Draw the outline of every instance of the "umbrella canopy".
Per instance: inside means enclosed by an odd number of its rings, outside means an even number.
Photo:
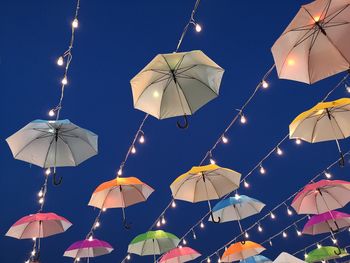
[[[44,120],[36,120],[31,122],[8,138],[6,140],[10,148],[15,159],[19,159],[44,168],[57,167],[76,166],[98,153],[98,136],[90,131],[83,129],[67,120],[48,121]]]
[[[272,262],[275,263],[305,263],[305,261],[301,260],[298,258],[285,252],[283,252]]]
[[[7,236],[19,239],[23,239],[42,238],[65,232],[72,224],[66,219],[54,213],[38,213],[32,215],[26,216],[17,221],[8,231],[5,236]]]
[[[336,140],[339,152],[342,153],[338,141],[340,139],[344,139],[350,136],[350,98],[343,98],[335,101],[318,103],[318,104],[309,110],[302,113],[297,117],[294,120],[289,127],[289,134],[291,139],[301,139],[310,143],[314,143],[332,140]]]
[[[350,215],[348,214],[336,211],[331,211],[319,215],[315,215],[311,217],[304,227],[302,233],[305,234],[315,235],[329,232],[333,232],[337,231],[342,228],[349,227],[350,225]]]
[[[258,213],[265,207],[265,204],[257,200],[244,195],[239,195],[241,196],[227,198],[217,203],[213,208],[213,214],[214,218],[221,218],[221,223],[231,221],[241,220],[248,217]],[[208,220],[211,221],[211,218]]]
[[[104,241],[96,239],[88,239],[86,240],[78,241],[74,243],[64,252],[64,256],[66,257],[77,258],[90,258],[105,255],[110,253],[113,251],[113,247],[108,243]]]
[[[178,116],[187,115],[191,115],[208,102],[218,96],[220,85],[224,70],[201,51],[196,50],[188,52],[164,54],[159,54],[139,73],[131,80],[132,91],[133,95],[134,107],[147,113],[159,119],[163,119]]]
[[[306,262],[310,263],[314,262],[318,262],[330,260],[343,257],[349,255],[345,249],[340,249],[336,247],[330,246],[326,246],[324,247],[318,248],[314,250],[307,254],[306,258]]]
[[[320,214],[344,207],[350,200],[350,182],[339,180],[321,180],[321,181],[314,183],[309,184],[305,186],[303,190],[299,192],[297,196],[294,199],[291,206],[293,207],[298,214]]]
[[[255,255],[257,256],[253,256],[240,261],[242,263],[273,263],[271,262],[273,261],[268,258],[264,256],[260,255]]]
[[[174,248],[178,245],[180,241],[178,237],[170,233],[160,230],[155,231],[149,231],[145,233],[139,235],[132,240],[128,247],[128,252],[142,256],[149,255],[159,255],[169,251]]]
[[[238,242],[233,244],[226,250],[222,256],[221,261],[224,262],[229,262],[243,260],[250,257],[260,254],[261,252],[265,250],[265,248],[259,244],[256,243],[251,241],[246,241],[244,242]]]
[[[191,261],[201,256],[201,254],[195,250],[189,247],[178,247],[180,248],[175,248],[169,251],[162,256],[159,262],[164,263],[179,263]]]
[[[350,69],[350,47],[346,45],[349,35],[349,27],[350,17],[349,0],[341,0],[333,1],[317,0],[309,4],[302,6],[300,10],[280,37],[272,47],[272,51],[278,74],[280,78],[294,80],[311,84],[340,72]]]

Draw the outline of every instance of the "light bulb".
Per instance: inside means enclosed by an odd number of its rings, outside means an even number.
[[[133,145],[131,149],[131,153],[134,154],[136,153],[136,149],[134,145]]]
[[[258,231],[261,232],[263,231],[263,227],[262,229],[261,225],[258,226]]]
[[[250,184],[246,181],[244,181],[244,186],[245,188],[249,188],[250,186]]]
[[[119,177],[120,176],[122,175],[122,168],[120,168],[117,173]]]
[[[273,246],[272,240],[269,241],[270,246]]]
[[[299,145],[303,142],[299,139],[296,139],[295,141],[297,145]]]
[[[270,215],[271,219],[275,219],[276,218],[275,214],[271,212]]]
[[[105,212],[107,211],[107,208],[102,208],[102,211]]]
[[[187,242],[184,238],[182,242],[184,246],[185,244],[186,246]]]
[[[62,66],[64,64],[64,60],[62,56],[60,56],[57,60],[57,65]]]
[[[293,214],[292,210],[289,208],[287,208],[287,214],[290,216],[294,215]]]
[[[265,174],[266,172],[265,168],[261,165],[260,166],[260,170],[259,170],[261,174]]]
[[[35,256],[36,252],[36,250],[34,248],[31,253],[32,256]]]
[[[91,234],[88,239],[88,241],[93,241],[93,236]]]
[[[38,193],[38,197],[42,197],[43,195],[43,191],[41,189]]]
[[[159,227],[161,226],[161,222],[162,221],[158,220],[156,226]]]
[[[245,238],[247,238],[248,240],[249,236],[248,232],[245,232],[245,236],[244,234]]]
[[[179,247],[181,250],[182,246],[183,245],[178,245],[178,249]]]
[[[210,158],[210,162],[212,165],[216,164],[216,161],[212,158]]]
[[[62,79],[61,83],[64,85],[67,85],[68,83],[67,77],[66,76]]]
[[[171,205],[173,209],[174,208],[176,207],[176,203],[175,200],[173,200]]]
[[[345,84],[346,91],[349,93],[350,93],[350,86],[347,84]]]
[[[332,174],[330,172],[326,171],[325,170],[324,174],[328,180],[329,179],[332,178]]]
[[[332,239],[333,244],[337,244],[337,239],[333,238]]]
[[[126,258],[128,260],[132,259],[131,258],[131,255],[129,253]]]
[[[240,120],[241,123],[244,124],[248,121],[247,120],[246,118],[242,113]]]
[[[205,226],[203,222],[201,222],[200,225],[201,228],[204,228]]]
[[[139,139],[139,141],[142,145],[145,141],[145,139],[144,135],[141,135]]]
[[[55,111],[52,109],[51,109],[48,114],[50,117],[51,117],[55,116]]]
[[[217,262],[220,263],[221,263],[221,259],[219,257]]]
[[[50,175],[51,171],[50,167],[49,169],[48,167],[45,171],[46,176],[47,175]]]
[[[283,152],[281,148],[277,147],[276,151],[278,155],[281,155],[279,156],[283,155]]]
[[[228,138],[224,136],[221,137],[223,138],[221,138],[223,143],[226,144],[228,143]]]
[[[207,261],[207,263],[210,263],[211,261],[211,260],[208,256]]]
[[[306,252],[304,255],[305,260],[307,257],[308,259],[308,254]]]
[[[79,262],[80,262],[80,258],[75,259]]]
[[[193,232],[193,239],[197,239],[197,237],[194,231]]]
[[[164,226],[166,223],[165,217],[163,215],[161,222]]]
[[[202,28],[200,24],[196,23],[195,28],[196,32],[201,32],[202,30]]]
[[[301,236],[302,234],[303,233],[299,230],[296,230],[298,236]]]
[[[235,199],[238,200],[240,199],[240,196],[237,192],[235,195]]]
[[[263,80],[262,83],[262,87],[265,89],[269,87],[269,85],[267,81]]]
[[[31,239],[35,242],[36,241],[36,237],[34,237]]]
[[[96,222],[94,227],[97,228],[101,225],[100,224],[98,221]]]
[[[318,249],[322,248],[322,245],[318,243],[317,242],[317,247]]]
[[[285,239],[287,236],[288,236],[286,232],[284,231],[282,234]]]
[[[44,198],[42,197],[39,199],[39,203],[42,204],[44,203]]]
[[[75,18],[72,23],[72,27],[74,28],[78,28],[79,24],[78,20],[79,19]]]

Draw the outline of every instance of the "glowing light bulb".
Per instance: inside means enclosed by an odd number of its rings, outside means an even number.
[[[270,215],[271,219],[275,219],[276,218],[275,214],[271,212]]]
[[[75,259],[79,262],[80,262],[80,258]]]
[[[174,208],[176,207],[176,203],[175,200],[173,200],[171,205],[173,209]]]
[[[303,142],[299,139],[296,139],[295,141],[297,145],[299,145]]]
[[[272,240],[269,241],[270,246],[273,246]]]
[[[336,240],[338,239],[332,238],[332,240],[333,244],[337,244],[338,241]]]
[[[245,238],[247,238],[248,240],[249,236],[248,232],[245,232],[245,236],[244,234]]]
[[[219,257],[217,262],[220,263],[221,263],[221,259]]]
[[[246,181],[244,181],[244,186],[245,188],[249,188],[250,186],[250,184]]]
[[[61,83],[64,85],[67,85],[68,83],[67,77],[66,76],[62,79]]]
[[[43,195],[43,191],[41,189],[38,193],[38,197],[42,197]]]
[[[205,226],[203,222],[201,222],[200,225],[201,228],[204,228]]]
[[[216,161],[212,158],[210,158],[210,163],[212,164],[216,164]]]
[[[55,111],[52,109],[51,109],[48,114],[50,117],[51,117],[55,116]]]
[[[315,22],[319,22],[320,20],[320,16],[315,16],[314,18]]]
[[[240,120],[241,123],[244,124],[248,121],[247,120],[246,118],[242,113]]]
[[[142,145],[145,141],[145,139],[144,135],[141,135],[139,139],[139,141]]]
[[[122,175],[122,168],[120,168],[117,173],[119,177],[120,176]]]
[[[43,204],[44,202],[44,198],[42,196],[39,200],[39,204]]]
[[[72,23],[72,27],[74,28],[78,28],[79,24],[79,22],[77,18],[75,18]]]
[[[93,241],[93,236],[91,234],[88,239],[88,241]]]
[[[330,172],[326,171],[325,170],[324,174],[327,179],[328,179],[332,178],[332,174]]]
[[[131,153],[134,154],[136,153],[136,149],[134,145],[133,145],[131,149]]]
[[[211,261],[211,260],[208,256],[207,261],[207,263],[210,263]]]
[[[283,152],[281,148],[277,147],[276,151],[278,155],[281,155],[279,156],[283,155]]]
[[[260,164],[260,169],[259,170],[261,174],[266,174],[266,172],[265,168],[261,165]]]
[[[160,97],[159,96],[159,92],[158,91],[154,91],[153,93],[153,97],[156,98]]]
[[[202,30],[202,28],[200,24],[196,23],[195,28],[196,32],[201,32]]]
[[[35,256],[36,252],[36,250],[34,248],[31,253],[32,256]]]
[[[308,258],[308,254],[305,253],[304,256],[305,260],[306,259]]]
[[[161,222],[164,226],[166,224],[166,220],[164,216],[163,215]]]
[[[287,63],[289,67],[290,66],[294,66],[295,64],[295,60],[293,59],[288,59]]]
[[[258,226],[258,231],[261,232],[263,231],[263,227],[262,229],[261,225]]]
[[[162,221],[158,220],[156,226],[159,227],[161,226],[161,222]]]
[[[98,222],[96,222],[94,227],[96,228],[100,227],[100,222],[96,221]]]
[[[197,237],[196,234],[192,229],[193,233],[193,239],[195,239],[196,241]]]
[[[131,258],[131,255],[129,253],[126,258],[128,260],[132,259]]]
[[[287,236],[288,236],[286,232],[284,231],[282,234],[285,239]]]
[[[262,83],[262,87],[265,89],[269,87],[269,85],[267,81],[263,80]]]
[[[235,199],[238,200],[240,199],[240,196],[237,192],[235,195]]]
[[[322,245],[318,243],[317,242],[317,247],[318,249],[322,248]]]
[[[47,175],[50,175],[51,173],[51,169],[49,168],[48,167],[45,171],[46,176]]]
[[[221,138],[223,143],[226,144],[228,143],[228,138],[224,136],[221,137],[223,138]]]
[[[287,213],[290,217],[291,216],[293,215],[293,211],[289,208],[287,208]]]
[[[103,208],[102,211],[105,212],[107,211],[107,208]]]
[[[178,249],[179,247],[181,250],[182,246],[183,245],[178,245]]]
[[[64,64],[64,60],[62,56],[60,56],[57,60],[57,65],[62,66]]]
[[[187,242],[184,238],[182,242],[184,246],[185,244],[186,246]]]
[[[347,92],[350,93],[350,87],[346,82],[345,87]]]
[[[296,230],[298,236],[302,236],[302,232],[300,230]]]

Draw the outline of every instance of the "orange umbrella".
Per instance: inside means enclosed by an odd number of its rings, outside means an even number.
[[[144,183],[136,177],[126,177],[124,178],[118,177],[110,181],[105,182],[98,186],[93,193],[88,205],[96,207],[100,209],[115,208],[122,208],[123,214],[123,223],[126,228],[131,228],[126,222],[126,218],[124,208],[147,200],[154,190],[154,189]]]
[[[221,261],[224,262],[231,262],[236,261],[243,260],[252,256],[254,256],[261,253],[261,252],[265,250],[265,248],[259,244],[256,243],[251,241],[244,241],[242,242],[238,242],[233,244],[226,250],[222,256]]]

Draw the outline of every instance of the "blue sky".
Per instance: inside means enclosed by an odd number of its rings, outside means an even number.
[[[100,1],[82,0],[73,58],[61,117],[99,134],[99,154],[77,167],[59,169],[59,174],[63,176],[63,183],[59,188],[50,185],[45,210],[62,215],[73,223],[73,227],[63,234],[45,239],[42,244],[42,262],[72,262],[69,258],[62,258],[63,251],[72,243],[85,237],[98,211],[87,206],[91,194],[97,185],[114,177],[144,114],[133,108],[130,81],[157,53],[173,53],[184,26],[188,20],[194,1],[183,0],[173,1],[156,0],[142,1]],[[144,128],[147,143],[137,147],[137,154],[131,157],[124,172],[125,176],[136,176],[156,189],[147,202],[127,208],[128,216],[133,223],[133,229],[127,232],[121,225],[121,210],[109,210],[103,216],[96,237],[108,241],[116,248],[112,254],[92,260],[95,262],[119,262],[126,254],[127,245],[133,237],[147,230],[171,198],[170,183],[179,175],[197,165],[221,133],[273,63],[270,48],[304,2],[299,0],[275,1],[260,1],[202,0],[196,18],[204,29],[198,34],[191,27],[184,40],[181,51],[200,49],[226,70],[222,83],[219,97],[190,117],[190,127],[185,132],[176,128],[176,119],[159,121],[150,117]],[[31,248],[31,241],[17,240],[3,236],[11,225],[22,216],[35,212],[38,208],[36,196],[44,179],[42,169],[14,159],[4,139],[34,119],[46,119],[48,110],[56,104],[59,96],[59,84],[63,71],[55,63],[58,56],[66,49],[70,35],[70,25],[75,6],[75,1],[17,1],[3,0],[0,4],[0,25],[1,40],[0,67],[1,85],[0,108],[1,119],[0,162],[1,167],[0,182],[2,187],[0,231],[1,262],[24,262]],[[295,116],[317,103],[345,74],[340,74],[311,86],[291,81],[279,80],[274,70],[269,78],[270,88],[259,92],[245,112],[248,121],[246,125],[237,124],[228,132],[229,144],[218,146],[214,154],[218,164],[246,174],[288,133],[288,126]],[[242,221],[243,227],[249,226],[301,187],[338,157],[335,142],[297,145],[289,140],[280,146],[284,151],[283,157],[273,155],[263,163],[267,171],[263,177],[256,170],[249,179],[251,187],[247,190],[242,187],[238,192],[260,200],[267,205],[261,214]],[[207,256],[239,233],[238,225],[234,223],[215,225],[207,223],[204,229],[196,229],[198,240],[188,239],[189,245]],[[181,236],[208,211],[206,203],[192,204],[179,201],[177,207],[166,214],[165,230]],[[282,251],[295,252],[323,237],[298,237],[291,231],[287,240],[277,237],[273,247],[268,246],[264,255],[274,258]],[[283,207],[276,212],[277,220],[264,220],[264,232],[255,231],[250,232],[251,240],[261,242],[301,217],[297,216],[288,217]],[[350,165],[348,161],[345,168],[336,167],[332,172],[337,179],[347,179]],[[335,99],[348,96],[343,84],[329,99]],[[340,245],[349,245],[349,232],[339,236]],[[153,258],[133,256],[131,262],[149,262]],[[341,142],[344,151],[350,150],[348,141]]]

